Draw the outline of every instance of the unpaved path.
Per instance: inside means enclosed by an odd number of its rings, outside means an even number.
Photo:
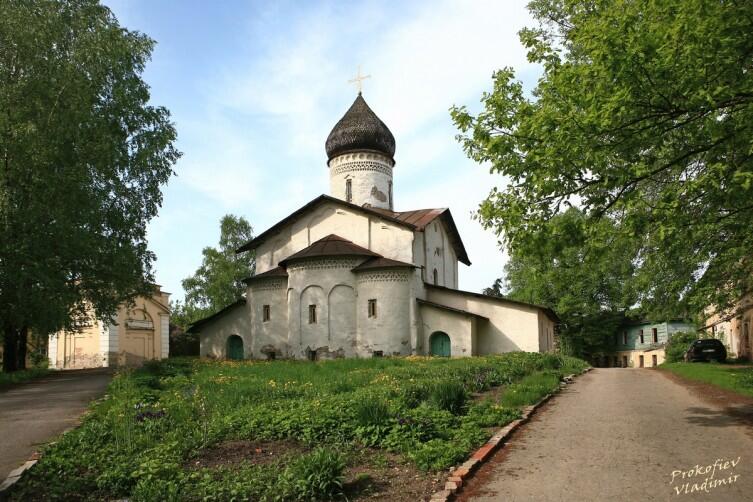
[[[43,378],[19,385],[0,392],[0,484],[4,480],[8,473],[23,464],[40,445],[50,441],[66,429],[74,425],[91,400],[103,395],[111,378],[111,371],[104,369],[78,370],[56,372]]]
[[[709,400],[655,369],[597,369],[579,378],[542,408],[465,486],[459,500],[488,501],[645,501],[649,500],[704,501],[753,501],[753,404],[739,402],[721,403]]]

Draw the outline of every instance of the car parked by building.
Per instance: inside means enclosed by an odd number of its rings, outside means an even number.
[[[723,343],[717,339],[698,339],[691,344],[685,354],[684,358],[686,362],[703,361],[713,361],[724,362],[727,357],[727,352]]]

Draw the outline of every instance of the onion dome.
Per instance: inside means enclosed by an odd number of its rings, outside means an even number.
[[[326,152],[329,160],[346,152],[357,150],[374,150],[393,158],[395,151],[395,139],[390,131],[371,109],[359,93],[352,105],[331,131],[326,141]]]

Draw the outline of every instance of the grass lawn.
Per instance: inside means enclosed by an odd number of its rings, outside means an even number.
[[[42,377],[50,373],[51,370],[44,368],[32,368],[25,370],[17,371],[9,373],[0,372],[0,390],[16,384],[25,382]]]
[[[694,363],[678,362],[663,364],[660,368],[676,374],[682,377],[711,384],[751,397],[753,397],[753,365],[705,363],[698,362]]]
[[[445,469],[460,463],[495,430],[518,417],[521,408],[557,388],[561,375],[578,372],[588,365],[580,360],[548,354],[512,353],[499,356],[450,359],[417,357],[319,362],[287,361],[255,362],[218,362],[189,359],[173,359],[116,375],[105,398],[93,405],[80,427],[67,433],[45,450],[41,461],[11,490],[11,500],[175,500],[276,500],[380,498],[384,500],[420,500],[441,487]]]

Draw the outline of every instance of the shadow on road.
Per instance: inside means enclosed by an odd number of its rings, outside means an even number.
[[[752,426],[753,426],[753,404],[746,404],[748,405],[732,406],[719,409],[715,409],[704,407],[692,407],[685,409],[691,416],[684,417],[686,421],[692,424],[708,427]]]

